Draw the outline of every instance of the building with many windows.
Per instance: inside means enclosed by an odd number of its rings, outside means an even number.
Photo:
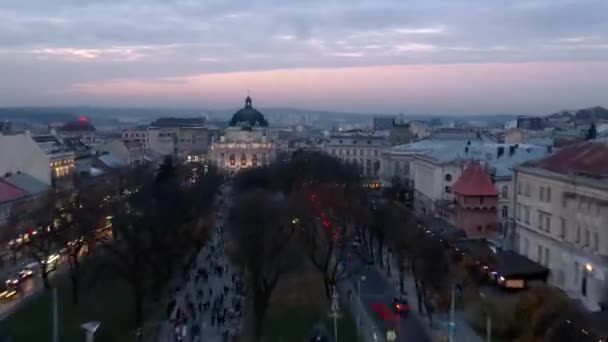
[[[64,186],[69,187],[72,183],[72,177],[75,171],[76,167],[75,161],[76,157],[75,151],[61,141],[56,135],[50,134],[40,135],[32,136],[33,140],[46,155],[49,161],[52,184],[55,186]]]
[[[414,189],[414,209],[421,214],[431,214],[450,219],[455,217],[455,198],[453,192],[454,183],[460,178],[464,170],[470,161],[479,161],[491,179],[498,192],[498,203],[495,209],[504,232],[512,225],[513,219],[512,197],[513,191],[512,186],[513,168],[524,162],[545,157],[551,151],[545,147],[529,145],[512,145],[489,142],[482,139],[468,140],[425,139],[414,143],[392,147],[381,152],[381,179],[383,184],[390,184],[392,179],[399,178],[402,184],[410,184]]]
[[[139,143],[145,151],[160,155],[173,155],[187,161],[202,161],[206,159],[210,146],[212,140],[215,134],[215,130],[205,125],[205,120],[202,118],[161,118],[152,122],[150,126],[136,127],[124,130],[122,134],[122,140],[126,143]]]
[[[273,162],[276,156],[276,145],[274,141],[268,137],[268,123],[262,114],[252,106],[252,99],[248,96],[245,101],[245,106],[234,114],[229,122],[228,126],[218,140],[213,142],[211,146],[210,158],[212,163],[220,169],[232,175],[238,172],[249,168],[267,165]]]
[[[61,126],[57,130],[57,135],[61,138],[74,138],[78,139],[85,144],[91,146],[97,144],[96,130],[87,117],[81,117],[77,120],[68,122]]]
[[[600,301],[605,300],[608,271],[608,194],[608,142],[597,142],[582,143],[566,147],[554,154],[538,161],[526,163],[516,168],[514,182],[516,189],[514,193],[514,201],[516,209],[516,223],[513,238],[519,253],[549,268],[550,272],[549,282],[562,289],[573,297],[579,299],[590,309],[598,310]]]
[[[388,146],[387,136],[383,134],[353,130],[354,131],[332,132],[323,149],[327,153],[345,162],[355,164],[360,169],[363,176],[370,179],[379,180],[381,166],[380,161],[380,155],[382,150]]]

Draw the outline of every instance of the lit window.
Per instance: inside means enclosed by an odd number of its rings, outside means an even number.
[[[236,162],[236,159],[234,154],[231,154],[229,158],[230,167],[231,166],[235,166]]]

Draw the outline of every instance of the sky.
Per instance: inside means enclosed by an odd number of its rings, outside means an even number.
[[[249,92],[258,107],[289,107],[352,112],[424,114],[545,114],[561,110],[608,104],[608,0],[299,0],[0,0],[0,106],[58,106],[91,105],[131,107],[144,106],[229,108],[242,106],[243,99]]]

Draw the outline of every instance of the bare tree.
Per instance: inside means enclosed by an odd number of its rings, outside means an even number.
[[[112,226],[114,239],[104,242],[100,268],[113,272],[126,281],[129,285],[134,304],[135,325],[141,326],[144,310],[144,304],[150,299],[157,299],[166,288],[169,279],[173,278],[192,257],[206,238],[205,222],[206,216],[210,209],[219,184],[217,175],[198,174],[192,179],[192,174],[168,158],[154,174],[142,172],[136,180],[126,174],[123,179],[133,179],[134,184],[124,182],[121,186],[125,189],[118,194],[111,203]]]
[[[230,219],[230,228],[235,244],[233,251],[234,260],[245,268],[248,288],[251,295],[253,314],[253,337],[260,342],[263,324],[269,304],[270,298],[280,279],[287,273],[292,270],[297,260],[293,242],[295,230],[287,211],[285,201],[278,195],[262,190],[254,190],[239,196],[231,210]]]
[[[40,273],[45,289],[50,289],[49,275],[54,269],[55,262],[50,257],[58,252],[57,238],[57,234],[59,234],[57,220],[61,214],[61,206],[66,200],[66,194],[54,191],[50,191],[45,196],[40,199],[36,208],[29,216],[29,220],[26,220],[27,224],[33,226],[33,232],[37,233],[32,235],[30,240],[24,244],[23,248],[27,256],[35,260],[39,267]]]
[[[325,291],[327,298],[331,298],[331,290],[338,282],[346,277],[348,268],[346,266],[349,256],[349,249],[356,236],[354,217],[352,210],[353,204],[357,200],[345,185],[330,184],[305,187],[291,196],[291,203],[295,213],[294,223],[298,225],[300,239],[311,262],[323,276]]]
[[[90,187],[89,188],[81,189],[68,201],[64,204],[62,212],[58,220],[58,231],[55,235],[58,246],[65,246],[69,268],[69,272],[72,288],[72,299],[74,304],[78,304],[79,295],[79,286],[81,274],[80,263],[81,254],[85,249],[92,250],[96,242],[97,237],[101,235],[100,230],[104,228],[104,223],[106,223],[106,215],[108,212],[103,204],[104,193],[100,187]]]

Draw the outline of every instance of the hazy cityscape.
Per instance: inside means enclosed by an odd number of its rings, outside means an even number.
[[[138,1],[5,0],[0,9],[0,341],[281,342],[502,341],[529,342],[608,341],[608,21],[608,3],[600,0],[407,2],[387,0],[285,2],[249,0],[221,1]]]

